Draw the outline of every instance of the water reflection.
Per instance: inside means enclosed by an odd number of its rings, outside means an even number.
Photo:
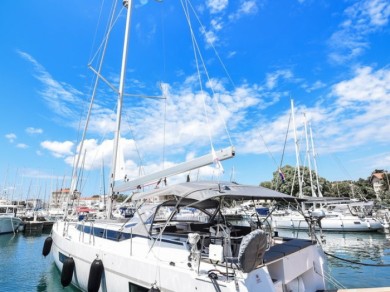
[[[41,292],[50,291],[49,289],[48,291],[48,286],[47,284],[48,280],[46,275],[42,274],[39,280],[37,287],[37,292]]]
[[[325,241],[322,245],[325,252],[346,260],[341,260],[328,255],[328,263],[330,276],[338,281],[343,287],[354,288],[381,287],[390,287],[390,266],[383,265],[390,265],[390,235],[376,232],[358,233],[352,232],[346,233],[327,232],[323,233]],[[303,238],[309,238],[308,233],[304,231],[282,230],[278,230],[279,235],[283,236]],[[332,284],[329,289],[339,288]]]
[[[28,291],[51,292],[59,292],[80,291],[73,287],[62,288],[60,280],[60,274],[58,270],[55,266],[51,254],[45,258],[42,255],[42,247],[47,235],[37,236],[26,236],[22,234],[4,234],[0,236],[0,291]]]
[[[0,236],[0,286],[2,291],[71,292],[80,291],[71,286],[63,288],[60,281],[60,273],[54,264],[51,254],[45,258],[41,254],[43,245],[46,235],[38,236],[28,236],[7,234]],[[347,260],[376,265],[390,264],[390,235],[378,233],[328,233],[324,233],[326,242],[322,245],[325,252]],[[328,256],[329,275],[338,281],[343,287],[352,288],[381,287],[390,287],[390,267],[370,266],[359,265]],[[278,230],[280,236],[310,238],[306,231]],[[327,289],[340,288],[332,284]]]

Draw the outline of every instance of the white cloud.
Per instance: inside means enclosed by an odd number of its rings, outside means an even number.
[[[243,1],[239,9],[239,13],[246,14],[256,14],[258,10],[257,4],[256,1],[250,0],[252,1]]]
[[[222,30],[223,26],[223,22],[222,22],[221,18],[216,18],[211,20],[211,27],[212,27],[214,31],[218,31]]]
[[[32,135],[37,134],[42,134],[43,132],[43,130],[39,128],[29,127],[24,130],[27,132],[27,133]]]
[[[235,56],[237,53],[236,51],[230,51],[227,56],[228,60],[229,59]]]
[[[29,147],[27,144],[22,143],[18,143],[16,146],[16,147],[21,149],[25,149]]]
[[[62,118],[66,120],[65,124],[77,129],[79,128],[79,116],[83,106],[85,105],[84,101],[81,99],[82,93],[68,84],[56,81],[46,70],[43,66],[39,63],[30,55],[24,52],[19,51],[19,54],[25,59],[34,65],[35,73],[35,77],[42,83],[42,89],[40,93],[42,97],[47,103],[47,104],[57,116],[53,117],[53,119]],[[91,132],[107,134],[115,129],[115,122],[116,114],[112,108],[107,107],[106,101],[102,97],[99,101],[95,101],[92,111],[92,116],[89,128]],[[29,134],[39,134],[43,133],[43,129],[30,127],[25,130]],[[143,87],[144,85],[133,79],[131,82],[134,86]],[[106,91],[99,89],[99,96],[106,96]],[[110,76],[110,80],[114,80],[114,85],[117,81],[117,76]],[[64,124],[63,122],[59,121],[60,123]]]
[[[255,15],[258,11],[258,6],[257,2],[253,0],[245,1],[235,1],[230,3],[235,5],[239,2],[239,5],[235,12],[228,15],[224,14],[229,4],[229,0],[209,0],[206,4],[210,14],[211,14],[210,27],[202,26],[200,30],[203,34],[206,44],[209,45],[215,46],[219,44],[220,38],[218,34],[229,22],[236,21],[241,18],[247,15]],[[204,10],[199,8],[197,9],[202,11]]]
[[[227,91],[222,80],[213,79],[207,84],[206,89],[212,86],[216,96],[212,96],[207,91],[201,92],[194,90],[196,78],[189,77],[183,85],[174,90],[167,84],[162,84],[166,101],[145,100],[139,107],[124,110],[122,124],[122,143],[124,151],[126,164],[130,175],[136,175],[137,165],[148,165],[147,171],[154,169],[161,169],[163,161],[163,152],[165,152],[165,164],[183,162],[184,148],[193,152],[195,156],[202,155],[210,151],[210,135],[213,142],[217,144],[221,144],[226,148],[227,142],[224,121],[228,121],[228,128],[235,130],[249,122],[247,114],[248,109],[254,107],[264,107],[265,101],[261,101],[261,93],[259,87],[244,84],[231,92]],[[84,169],[98,169],[104,160],[106,165],[111,162],[112,152],[112,139],[105,139],[101,141],[94,139],[87,139],[84,144],[85,156]],[[41,146],[48,149],[58,157],[64,157],[67,165],[73,165],[74,158],[71,152],[72,144],[55,142],[47,142]],[[109,118],[109,122],[105,127],[110,127],[114,125]],[[164,120],[165,107],[168,114]]]
[[[47,179],[51,180],[52,183],[53,179],[57,179],[59,178],[54,176],[54,175],[47,172],[43,170],[34,169],[30,168],[23,168],[22,170],[21,168],[20,175],[23,177],[34,178],[43,179]],[[66,179],[66,177],[62,177],[61,179]],[[51,182],[47,183],[50,184],[50,183]]]
[[[34,67],[35,73],[35,77],[40,81],[43,86],[39,93],[46,102],[50,109],[60,116],[64,118],[76,118],[74,109],[76,105],[83,104],[80,100],[80,96],[82,96],[82,93],[74,88],[70,85],[63,82],[62,83],[55,80],[37,60],[35,60],[32,56],[25,52],[19,51],[20,56],[31,63]]]
[[[278,70],[274,72],[270,73],[267,73],[267,76],[266,85],[268,89],[272,89],[277,86],[278,82],[280,79],[284,79],[289,80],[293,78],[293,74],[291,70],[285,69],[283,70]]]
[[[214,45],[218,40],[218,37],[214,31],[210,30],[208,31],[204,31],[204,35],[206,43],[210,45]]]
[[[242,17],[246,15],[252,15],[257,14],[257,13],[259,9],[257,5],[257,2],[253,0],[248,0],[250,1],[241,1],[238,9],[236,12],[229,15],[229,19],[235,21],[233,20],[237,20]]]
[[[210,13],[214,14],[215,13],[219,13],[225,9],[228,5],[228,0],[208,0],[207,2],[207,6],[210,10]]]
[[[14,133],[8,133],[10,134],[6,134],[5,137],[10,143],[13,143],[17,137]]]
[[[305,91],[309,92],[309,93],[322,88],[326,87],[326,84],[319,80],[318,80],[313,83],[314,84],[309,85],[305,83],[301,86],[305,89]]]
[[[72,149],[74,145],[74,143],[70,141],[58,142],[60,141],[44,141],[42,142],[41,143],[41,147],[45,149],[49,150],[54,157],[62,158],[68,155],[72,155]]]
[[[340,25],[340,29],[331,35],[329,42],[332,51],[329,55],[331,61],[338,63],[343,63],[355,58],[363,53],[370,45],[368,41],[368,35],[377,31],[382,27],[386,25],[390,16],[390,3],[385,0],[363,0],[355,2],[352,6],[347,8],[344,12],[346,18]]]
[[[107,139],[100,141],[93,139],[86,139],[84,142],[83,149],[81,155],[80,164],[84,159],[84,168],[87,170],[96,169],[100,169],[103,163],[106,166],[111,167],[113,150],[113,139]],[[128,163],[132,164],[131,160],[137,160],[136,153],[134,147],[134,141],[130,139],[121,138],[120,145],[120,149],[122,149],[118,155],[123,155],[123,158],[128,161]],[[71,152],[66,154],[72,154],[65,157],[65,161],[68,165],[73,166],[74,162],[76,161],[74,156]],[[77,154],[80,150],[80,143],[77,147]]]
[[[347,80],[341,81],[333,86],[329,96],[329,102],[320,110],[323,112],[322,119],[316,121],[316,131],[319,135],[319,142],[324,152],[344,151],[348,149],[356,149],[359,147],[376,147],[388,141],[388,134],[390,131],[390,125],[384,121],[390,120],[390,70],[384,69],[375,70],[369,67],[359,67],[354,72],[354,76]],[[315,109],[308,109],[309,112]]]
[[[369,26],[375,27],[379,26],[383,26],[387,24],[389,19],[390,13],[390,3],[385,0],[368,0],[370,1],[365,1],[361,3],[361,7],[352,7],[351,14],[356,14],[360,13],[367,18],[367,22],[369,23]]]
[[[386,68],[376,70],[370,67],[360,67],[355,69],[351,77],[333,85],[326,99],[321,100],[311,107],[303,106],[298,103],[295,108],[295,112],[298,137],[300,137],[301,151],[305,151],[305,147],[302,118],[304,111],[311,123],[317,152],[322,155],[348,151],[356,151],[360,149],[366,149],[377,148],[388,143],[388,133],[390,133],[390,126],[387,122],[390,118],[390,70]],[[252,123],[252,127],[241,131],[237,137],[235,144],[239,153],[264,154],[272,153],[280,158],[282,152],[290,114],[290,108],[274,117],[261,118],[256,122]],[[287,152],[294,153],[292,125],[290,125],[287,148]],[[242,119],[251,120],[249,115]],[[364,164],[369,167],[371,163]],[[382,163],[387,163],[382,159]]]
[[[375,107],[375,104],[379,104],[386,105],[390,100],[390,71],[387,69],[381,69],[374,72],[372,67],[365,66],[367,67],[360,67],[355,70],[355,76],[353,79],[340,82],[333,87],[332,93],[338,97],[338,105],[342,107],[352,107],[354,108],[359,107],[363,104],[371,106],[366,110],[370,110],[371,107]]]

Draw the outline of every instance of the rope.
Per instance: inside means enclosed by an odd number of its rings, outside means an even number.
[[[324,253],[328,256],[344,261],[350,263],[360,265],[366,266],[379,267],[390,267],[390,264],[376,264],[364,263],[351,260],[350,260],[343,258],[337,256],[326,252],[324,250]]]
[[[324,275],[325,279],[329,282],[327,283],[333,284],[333,286],[338,288],[345,289],[346,287],[342,284],[330,274],[329,273],[325,273]]]
[[[221,292],[221,290],[217,281],[218,277],[214,272],[210,272],[208,276],[210,279],[213,285],[216,292]]]

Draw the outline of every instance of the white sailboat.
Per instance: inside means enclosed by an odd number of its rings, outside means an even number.
[[[63,286],[71,282],[82,290],[95,291],[147,291],[152,288],[156,291],[316,291],[325,288],[325,263],[322,251],[314,240],[310,240],[275,237],[260,229],[253,229],[249,226],[233,225],[226,221],[221,212],[221,202],[232,200],[247,200],[260,199],[289,201],[295,199],[289,196],[265,188],[218,182],[188,182],[144,193],[135,194],[133,199],[138,202],[137,211],[133,218],[126,222],[101,221],[89,222],[73,222],[59,221],[53,229],[52,236],[52,253],[56,264],[62,272]],[[189,218],[181,215],[180,210],[195,209],[200,216]],[[153,201],[157,197],[161,198],[159,203],[144,203]]]
[[[322,194],[318,179],[318,172],[315,157],[314,144],[312,136],[311,126],[309,127],[310,135],[311,149],[310,150],[306,116],[304,118],[304,127],[306,142],[306,152],[308,163],[312,197],[304,197],[302,193],[302,180],[299,169],[299,150],[296,133],[294,113],[294,103],[291,99],[291,107],[294,126],[294,137],[296,153],[299,188],[299,197],[307,199],[302,205],[301,210],[287,210],[272,213],[271,217],[273,227],[279,229],[308,230],[310,227],[309,217],[311,212],[315,212],[321,215],[322,218],[315,228],[325,231],[354,232],[362,232],[383,231],[384,227],[380,220],[368,215],[373,207],[371,202],[360,202],[351,200],[347,198],[342,199],[329,197],[325,199]],[[311,169],[310,156],[311,151],[314,161],[315,171],[317,186],[317,194],[314,187]]]
[[[50,251],[61,274],[62,286],[66,286],[71,283],[84,291],[276,291],[315,291],[325,289],[325,257],[314,237],[310,240],[277,237],[269,231],[260,229],[259,225],[247,226],[234,225],[228,222],[221,211],[225,204],[235,200],[244,201],[267,199],[273,200],[291,201],[295,198],[262,187],[241,185],[227,182],[188,182],[133,194],[131,200],[137,206],[134,216],[128,220],[114,220],[111,215],[111,200],[109,200],[107,219],[75,221],[66,218],[57,221],[53,227],[51,236],[47,238],[42,252],[46,256]],[[235,151],[232,146],[221,150],[215,151],[195,159],[160,171],[118,184],[114,172],[111,176],[111,195],[135,189],[140,186],[218,162],[234,157]],[[132,7],[131,1],[125,0],[124,4],[127,9],[125,41],[118,101],[118,117],[112,169],[116,170],[116,165],[121,109],[124,85],[124,66],[126,65],[127,43]]]
[[[320,224],[315,226],[316,229],[324,231],[341,232],[381,232],[385,229],[382,223],[379,219],[367,215],[365,211],[370,204],[369,202],[355,202],[348,199],[343,199],[331,198],[320,198],[309,200],[304,203],[308,206],[305,211],[289,210],[285,210],[285,212],[275,212],[272,216],[272,224],[275,229],[309,230],[309,224],[308,219],[310,212],[321,212],[323,217],[320,221]]]

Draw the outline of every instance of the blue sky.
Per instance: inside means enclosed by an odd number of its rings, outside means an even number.
[[[290,100],[294,99],[296,120],[302,163],[307,165],[303,123],[304,112],[312,128],[319,175],[329,180],[352,180],[368,177],[374,169],[389,169],[390,157],[390,37],[390,2],[382,0],[363,1],[265,0],[152,1],[134,0],[125,93],[167,97],[164,101],[130,96],[125,97],[122,130],[122,143],[127,175],[135,178],[140,172],[149,173],[210,152],[210,143],[217,149],[235,145],[236,158],[223,162],[224,173],[218,178],[229,180],[231,176],[240,183],[256,184],[271,179],[281,160],[290,113]],[[53,189],[69,186],[73,163],[91,94],[94,76],[88,65],[98,68],[99,50],[111,2],[85,0],[53,1],[6,1],[0,3],[0,95],[1,121],[0,184],[3,194],[18,197],[44,197]],[[116,96],[108,86],[100,82],[85,144],[84,170],[80,188],[85,197],[102,191],[102,163],[106,177],[110,171],[115,113]],[[116,19],[111,35],[102,73],[114,86],[118,85],[125,13]],[[291,124],[282,164],[296,165],[292,128]],[[199,53],[196,59],[182,4],[187,10]],[[212,166],[190,175],[206,178],[217,177],[217,170]],[[206,65],[198,70],[196,63]]]

